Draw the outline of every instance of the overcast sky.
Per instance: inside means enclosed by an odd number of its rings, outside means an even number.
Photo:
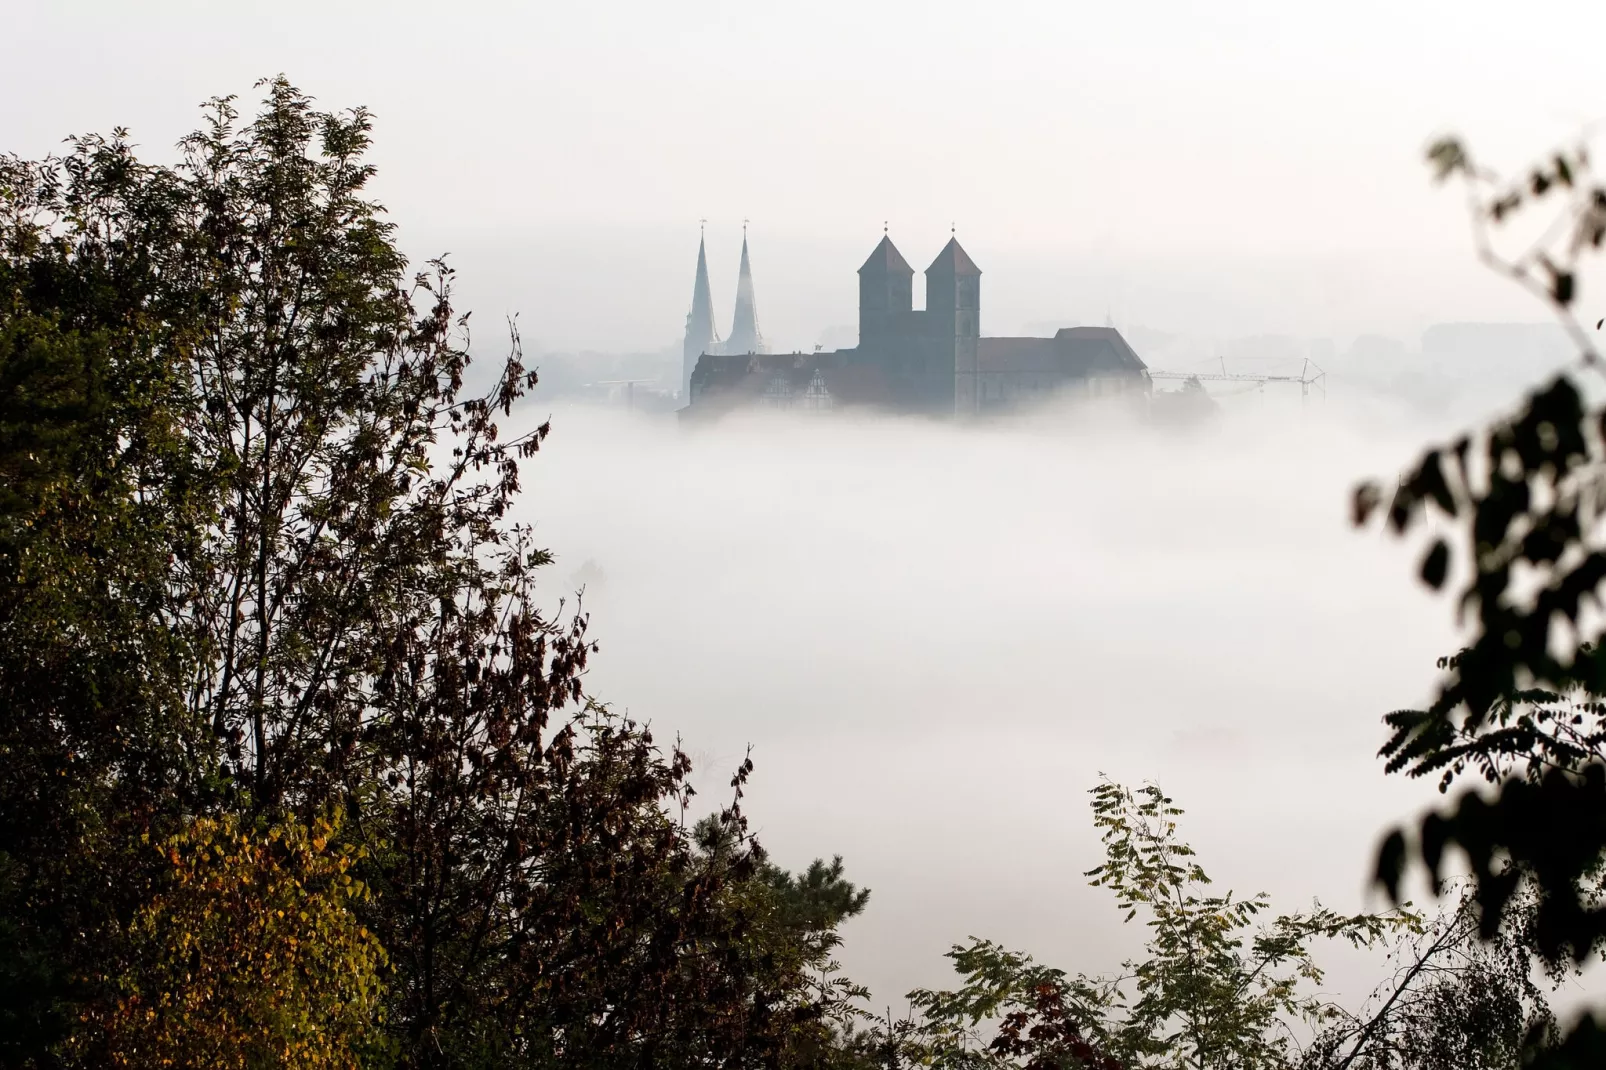
[[[647,2],[121,2],[10,0],[0,41],[0,148],[41,155],[67,134],[126,125],[158,154],[195,123],[197,102],[215,93],[250,93],[254,78],[280,71],[332,108],[364,103],[376,112],[381,192],[415,253],[452,250],[465,274],[465,293],[486,318],[517,311],[535,345],[613,349],[674,344],[685,321],[699,218],[708,218],[718,311],[729,317],[742,218],[751,218],[761,323],[781,346],[805,346],[854,316],[854,272],[887,220],[912,262],[923,268],[953,226],[986,273],[984,330],[1007,334],[1040,320],[1116,321],[1211,333],[1412,334],[1436,319],[1536,318],[1542,313],[1471,264],[1459,199],[1430,186],[1419,160],[1424,141],[1445,128],[1466,132],[1496,160],[1517,164],[1601,114],[1597,43],[1606,37],[1606,6],[1584,3],[1357,2],[1315,5],[1273,0],[1135,3],[813,0],[809,3]]]

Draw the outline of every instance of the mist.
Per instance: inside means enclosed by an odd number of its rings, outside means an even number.
[[[1130,784],[1157,779],[1188,811],[1182,827],[1217,884],[1298,910],[1316,896],[1339,910],[1378,905],[1366,882],[1380,832],[1431,800],[1431,787],[1383,775],[1381,714],[1428,699],[1436,657],[1457,648],[1449,606],[1414,582],[1415,554],[1375,532],[1357,533],[1347,523],[1348,491],[1359,478],[1398,471],[1439,427],[1406,409],[1283,397],[1230,406],[1212,427],[1169,432],[1079,410],[1047,411],[1017,423],[968,428],[911,419],[736,419],[690,433],[674,422],[585,407],[552,410],[553,435],[528,470],[521,517],[557,555],[549,587],[555,595],[582,585],[600,647],[587,687],[689,749],[705,804],[726,799],[728,777],[750,744],[757,770],[746,802],[761,840],[784,867],[843,853],[852,879],[874,889],[868,914],[848,925],[841,962],[883,1004],[949,977],[941,952],[970,935],[999,940],[1073,972],[1111,969],[1142,937],[1081,874],[1102,860],[1085,795],[1102,773]],[[1330,987],[1358,1000],[1380,977],[1371,964],[1332,949]]]
[[[1519,19],[1489,3],[1358,4],[1325,11],[1272,3],[1117,5],[929,2],[738,5],[727,2],[510,5],[486,0],[455,5],[448,20],[428,4],[239,3],[199,10],[184,0],[128,4],[18,0],[0,37],[0,80],[20,106],[0,117],[8,149],[32,157],[59,150],[63,136],[126,126],[146,159],[167,160],[209,96],[251,93],[254,80],[282,72],[332,109],[364,105],[375,113],[374,191],[402,226],[401,243],[415,260],[449,251],[462,272],[460,295],[483,324],[517,313],[531,342],[562,349],[629,350],[678,342],[690,293],[699,219],[707,218],[715,288],[727,316],[743,219],[750,219],[761,324],[779,347],[809,349],[827,327],[854,321],[854,270],[888,221],[899,246],[929,258],[952,226],[987,274],[986,331],[1009,334],[1024,323],[1061,317],[1209,333],[1416,334],[1433,321],[1526,318],[1528,298],[1475,264],[1461,199],[1433,187],[1421,163],[1424,144],[1444,130],[1465,134],[1486,162],[1509,171],[1572,139],[1596,117],[1596,53],[1606,12],[1549,0]],[[40,42],[70,42],[75,75],[63,78],[58,51]]]

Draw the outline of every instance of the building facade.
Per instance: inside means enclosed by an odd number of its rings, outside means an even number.
[[[907,413],[966,416],[995,412],[1071,392],[1093,396],[1149,392],[1147,367],[1115,328],[1065,328],[1051,337],[982,337],[979,269],[955,239],[951,239],[925,271],[925,308],[913,308],[913,270],[886,234],[859,271],[859,342],[857,347],[826,352],[777,354],[704,342],[688,376],[685,415],[696,418],[743,407],[828,411],[848,407],[867,407]],[[743,266],[750,303],[752,292],[744,239]],[[696,344],[688,328],[687,356]],[[699,286],[705,281],[699,252]]]

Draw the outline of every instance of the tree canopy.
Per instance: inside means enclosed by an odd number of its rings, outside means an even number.
[[[739,799],[751,762],[735,772],[715,851],[692,828],[688,759],[585,693],[588,617],[537,588],[548,555],[508,515],[522,471],[551,430],[515,409],[536,381],[511,330],[504,358],[480,370],[443,260],[410,269],[382,208],[369,197],[371,116],[326,111],[282,78],[265,81],[256,115],[243,120],[231,98],[212,100],[171,168],[142,163],[125,133],[75,139],[59,158],[0,160],[0,843],[0,1053],[7,1065],[486,1066],[790,1065],[820,1046],[853,986],[825,976],[837,924],[865,907],[837,861],[795,877],[773,867],[747,829]]]

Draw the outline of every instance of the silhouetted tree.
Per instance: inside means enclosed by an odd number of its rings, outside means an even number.
[[[1451,585],[1472,626],[1467,648],[1442,663],[1447,676],[1429,708],[1389,715],[1388,771],[1439,778],[1441,792],[1470,777],[1495,786],[1494,794],[1467,786],[1451,808],[1427,815],[1414,830],[1389,834],[1379,854],[1378,879],[1395,895],[1410,860],[1420,860],[1437,885],[1449,847],[1468,859],[1483,935],[1493,938],[1527,892],[1534,896],[1533,931],[1537,947],[1549,963],[1582,962],[1606,940],[1606,912],[1599,881],[1606,842],[1606,718],[1597,696],[1606,694],[1606,660],[1595,616],[1606,560],[1601,541],[1606,504],[1601,488],[1606,466],[1606,410],[1588,400],[1585,379],[1600,374],[1602,357],[1572,312],[1578,298],[1577,263],[1606,242],[1606,188],[1592,178],[1584,149],[1558,152],[1512,182],[1476,165],[1461,141],[1444,138],[1428,154],[1439,178],[1465,178],[1471,193],[1480,253],[1489,263],[1554,304],[1580,349],[1579,367],[1532,392],[1512,414],[1425,453],[1390,494],[1376,482],[1362,485],[1355,494],[1355,521],[1360,525],[1381,511],[1396,534],[1429,525],[1439,530],[1421,560],[1421,579],[1435,590]],[[1586,1017],[1554,1045],[1535,1034],[1537,1064],[1556,1067],[1606,1064],[1606,1028]],[[1538,243],[1511,259],[1495,254],[1491,232],[1526,207],[1560,197],[1564,210]]]
[[[1269,1070],[1294,1066],[1301,1053],[1291,1025],[1302,1022],[1321,1027],[1341,1012],[1316,992],[1323,976],[1310,950],[1318,939],[1337,939],[1366,948],[1418,926],[1417,916],[1407,911],[1348,917],[1323,908],[1266,918],[1267,896],[1245,899],[1206,891],[1211,881],[1176,828],[1183,811],[1154,784],[1135,791],[1106,780],[1092,790],[1094,823],[1102,832],[1106,861],[1088,873],[1093,885],[1109,888],[1128,923],[1143,915],[1149,934],[1143,957],[1128,961],[1117,977],[1070,976],[989,941],[975,939],[948,952],[965,984],[953,991],[918,990],[910,994],[911,1014],[902,1021],[878,1023],[850,1034],[848,1044],[872,1065],[922,1065],[984,1068],[1143,1067],[1171,1070]]]
[[[543,609],[535,579],[550,557],[508,518],[521,467],[549,433],[546,423],[509,436],[502,426],[536,378],[522,366],[518,341],[472,394],[467,318],[454,312],[447,266],[410,276],[380,207],[367,198],[369,115],[323,113],[284,79],[269,80],[258,115],[242,126],[230,99],[213,100],[173,169],[140,164],[124,136],[77,140],[64,158],[0,165],[0,707],[0,1021],[4,1058],[17,1066],[96,1061],[133,1035],[143,1051],[199,1060],[228,1022],[288,1066],[387,1053],[402,1066],[771,1066],[814,1057],[852,986],[826,975],[835,924],[863,908],[863,895],[823,864],[796,880],[767,865],[740,812],[741,767],[712,852],[686,823],[689,761],[581,692],[591,644],[583,612]],[[238,853],[330,818],[369,895],[328,900],[308,938],[371,931],[387,963],[373,1014],[324,1015],[315,1008],[352,1003],[337,972],[311,975],[300,1021],[321,1021],[327,1047],[279,1047],[256,1009],[227,1006],[247,989],[222,987],[199,1031],[167,1034],[128,1002],[183,999],[160,984],[185,985],[165,918],[195,918],[226,947],[255,910],[277,910],[273,881],[224,864],[216,898],[174,896],[173,860],[149,844],[222,844]]]
[[[203,788],[212,742],[188,713],[182,683],[190,661],[185,638],[166,619],[172,563],[198,544],[183,416],[185,390],[172,355],[185,344],[185,319],[173,309],[167,280],[182,230],[184,195],[173,174],[139,164],[123,139],[77,138],[67,159],[37,164],[0,157],[0,1058],[12,1066],[42,1059],[66,1037],[104,959],[157,867],[138,839],[154,822],[175,818]]]
[[[1554,1019],[1544,992],[1535,979],[1531,899],[1489,940],[1481,939],[1477,901],[1464,892],[1442,913],[1420,929],[1403,934],[1388,954],[1395,971],[1358,1013],[1335,1006],[1331,1022],[1306,1049],[1299,1064],[1302,1070],[1518,1070],[1533,1036],[1551,1037]]]

